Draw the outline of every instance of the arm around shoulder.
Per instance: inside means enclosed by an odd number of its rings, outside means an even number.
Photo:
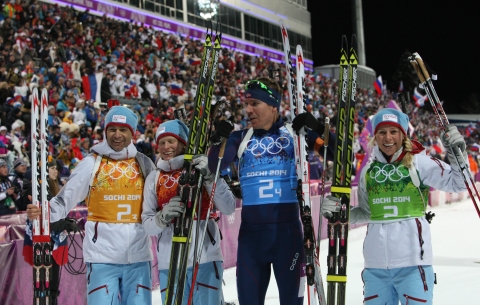
[[[156,179],[156,171],[152,171],[148,176],[145,181],[143,196],[142,211],[141,217],[144,230],[146,234],[151,236],[155,236],[161,233],[164,230],[158,226],[155,221],[155,217],[157,213],[158,204],[158,200],[157,195],[155,189]]]

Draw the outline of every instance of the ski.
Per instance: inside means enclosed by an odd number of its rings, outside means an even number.
[[[305,266],[304,266],[308,288],[308,304],[316,304],[315,294],[320,305],[325,304],[325,300],[323,284],[320,271],[320,267],[316,253],[316,244],[311,212],[310,187],[310,176],[308,156],[307,133],[303,128],[298,134],[294,135],[295,159],[296,169],[298,182],[297,189],[297,196],[299,201],[301,217],[304,232]],[[290,110],[293,117],[301,113],[306,112],[305,77],[303,55],[303,51],[300,45],[296,46],[297,78],[296,83],[292,67],[291,54],[288,33],[282,21],[280,21],[281,25],[281,31],[284,49],[285,60],[289,97],[290,95]]]
[[[188,140],[184,156],[184,164],[182,172],[179,179],[179,194],[186,205],[186,209],[182,216],[175,219],[167,287],[165,305],[175,304],[179,305],[183,303],[190,244],[191,240],[193,223],[197,209],[197,205],[200,205],[200,200],[202,189],[202,176],[191,167],[191,162],[194,155],[205,153],[207,150],[208,138],[208,126],[210,115],[211,103],[214,89],[220,49],[221,35],[217,29],[214,42],[212,46],[212,26],[207,31],[202,59],[198,89],[195,98],[194,112],[190,122]],[[198,222],[200,219],[200,213],[198,213]],[[212,61],[211,65],[208,64]]]
[[[328,225],[327,229],[329,242],[327,261],[328,268],[327,281],[327,305],[345,305],[347,274],[346,275],[347,262],[347,244],[349,224],[349,217],[353,155],[354,122],[356,87],[357,70],[358,60],[356,52],[356,38],[353,34],[350,49],[348,53],[348,45],[346,36],[342,36],[342,42],[340,58],[339,84],[338,95],[339,99],[338,104],[338,114],[336,128],[336,137],[334,159],[334,167],[331,191],[332,195],[341,199],[341,210],[328,219]]]
[[[438,97],[431,78],[426,66],[422,59],[418,53],[414,53],[408,58],[414,67],[421,84],[425,90],[434,112],[436,116],[442,131],[446,132],[449,121],[442,107],[442,103]],[[480,196],[468,167],[468,161],[458,147],[456,151],[451,151],[455,157],[455,161],[461,170],[464,182],[477,213],[480,218],[480,211],[475,195],[480,199]]]
[[[41,220],[37,219],[33,220],[33,263],[34,305],[51,305],[50,282],[51,279],[50,270],[52,266],[52,261],[50,237],[50,205],[47,197],[48,193],[48,165],[47,161],[48,147],[47,136],[48,114],[48,94],[46,89],[43,89],[39,100],[37,87],[35,88],[32,95],[32,117],[31,148],[32,172],[32,200],[35,205],[42,209]]]

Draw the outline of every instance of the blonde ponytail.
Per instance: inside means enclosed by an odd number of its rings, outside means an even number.
[[[409,168],[412,166],[413,162],[413,156],[411,153],[411,152],[413,148],[413,144],[409,138],[405,136],[403,140],[403,146],[406,153],[402,161],[402,163],[405,167]]]

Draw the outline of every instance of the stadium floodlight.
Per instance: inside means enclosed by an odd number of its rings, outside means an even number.
[[[198,0],[198,5],[200,13],[200,15],[202,18],[207,20],[212,18],[217,14],[218,4],[219,0]]]

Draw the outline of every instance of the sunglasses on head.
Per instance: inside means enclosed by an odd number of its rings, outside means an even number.
[[[246,83],[246,88],[247,90],[252,88],[259,87],[263,90],[269,93],[270,95],[275,96],[273,92],[263,83],[257,80],[251,80]]]

